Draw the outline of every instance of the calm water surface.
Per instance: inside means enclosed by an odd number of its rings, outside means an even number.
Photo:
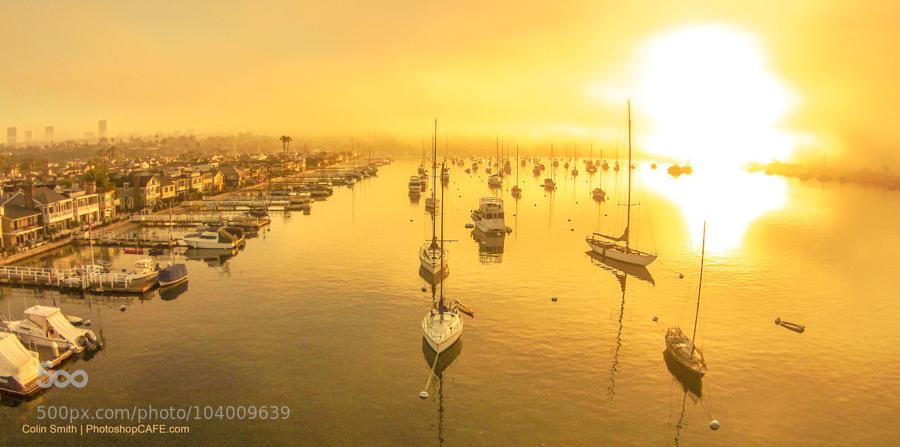
[[[121,436],[22,435],[20,425],[37,423],[38,405],[63,405],[84,408],[209,405],[289,405],[292,411],[289,421],[192,421],[190,436],[139,435],[126,441],[150,444],[201,442],[206,444],[385,445],[888,445],[900,441],[900,428],[891,422],[900,411],[900,341],[897,276],[900,271],[900,194],[735,172],[702,171],[677,179],[642,164],[636,171],[633,233],[638,246],[660,253],[648,274],[633,275],[588,257],[584,236],[594,230],[623,231],[625,171],[589,177],[580,162],[577,180],[558,167],[556,193],[546,194],[529,166],[521,171],[522,199],[515,202],[503,186],[510,236],[479,241],[464,226],[479,197],[491,194],[484,173],[470,175],[455,166],[446,193],[446,239],[452,239],[446,293],[475,309],[477,318],[467,320],[461,343],[441,361],[441,375],[428,400],[419,400],[433,357],[423,349],[420,322],[431,300],[418,271],[417,248],[431,232],[423,201],[410,201],[405,184],[420,160],[400,160],[351,188],[340,187],[328,201],[315,203],[311,215],[274,213],[271,227],[236,256],[187,259],[191,282],[182,294],[141,298],[77,297],[24,289],[2,288],[0,311],[18,316],[27,305],[56,303],[67,312],[92,320],[107,347],[92,359],[69,362],[65,369],[86,369],[90,380],[86,389],[54,389],[27,403],[0,407],[1,444],[119,444]],[[696,294],[702,221],[708,220],[707,258],[698,339],[710,367],[700,390],[686,391],[665,366],[663,328],[676,324],[690,328]],[[31,263],[65,265],[91,259],[84,249]],[[95,255],[127,268],[139,257],[97,247]],[[772,324],[777,316],[807,325],[807,332],[799,335]],[[612,197],[601,205],[590,199],[590,189],[602,184]],[[712,417],[722,422],[717,433],[707,427]]]

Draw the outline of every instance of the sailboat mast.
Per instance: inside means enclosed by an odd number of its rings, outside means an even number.
[[[632,177],[631,171],[632,155],[632,128],[630,108],[630,99],[627,103],[628,127],[628,163],[627,167],[628,175],[628,187],[627,202],[626,223],[625,244],[626,252],[628,252],[630,241],[630,227],[631,205],[631,199]]]
[[[696,341],[696,334],[699,316],[702,283],[705,252],[706,223],[705,221],[704,221],[701,255],[700,277],[699,279],[697,299],[696,307],[694,324],[691,339],[691,354],[693,354]]]
[[[441,205],[440,207],[441,223],[440,257],[441,269],[439,274],[444,275],[444,265],[443,267],[444,259],[444,212],[444,188],[441,188]],[[440,286],[440,292],[439,311],[443,320],[443,310],[444,306],[443,287],[444,283],[441,277]],[[441,167],[443,171],[444,163],[442,162]]]
[[[519,179],[519,165],[520,167],[519,158],[519,149],[517,144],[516,149],[516,167],[517,165],[516,172],[516,186],[518,185]]]
[[[436,184],[436,145],[437,125],[437,121],[435,118],[434,125],[434,135],[432,140],[433,146],[433,152],[432,171],[433,175],[432,194],[432,206],[434,207],[432,210],[432,247],[435,243],[436,237],[436,225],[435,218],[434,214],[436,210],[436,190],[435,192]]]

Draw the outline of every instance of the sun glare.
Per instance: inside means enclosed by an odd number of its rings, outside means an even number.
[[[779,128],[779,122],[792,105],[793,97],[768,67],[760,44],[754,35],[726,26],[710,25],[684,28],[650,39],[643,48],[639,56],[640,85],[636,99],[637,112],[648,118],[652,131],[643,137],[640,146],[649,153],[699,165],[738,165],[751,161],[768,161],[789,157],[795,142],[795,136]]]

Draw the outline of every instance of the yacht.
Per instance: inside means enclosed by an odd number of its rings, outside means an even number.
[[[191,248],[205,249],[233,249],[239,246],[244,240],[243,236],[238,237],[228,231],[224,227],[217,230],[209,228],[202,228],[199,232],[185,235],[182,240]]]
[[[95,349],[99,348],[99,342],[95,334],[91,331],[74,327],[62,313],[59,308],[37,305],[24,310],[25,319],[16,321],[3,321],[3,329],[17,335],[21,341],[39,346],[71,349],[78,354],[86,349]]]
[[[488,180],[488,184],[490,188],[498,188],[502,186],[502,178],[498,175],[494,174],[496,175],[491,175]]]
[[[36,393],[44,388],[43,383],[49,380],[48,376],[40,374],[41,368],[38,353],[25,348],[16,336],[10,333],[0,332],[0,393],[8,394],[17,397],[26,397]]]
[[[411,176],[409,179],[408,186],[409,194],[414,195],[419,195],[422,191],[422,185],[419,176]]]
[[[508,232],[508,228],[505,224],[504,208],[502,199],[494,197],[484,197],[480,199],[479,208],[471,212],[471,218],[476,228],[485,233],[489,234],[504,233]]]

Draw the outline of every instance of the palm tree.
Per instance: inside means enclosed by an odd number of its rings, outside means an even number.
[[[287,155],[287,153],[290,142],[292,142],[292,137],[286,135],[282,135],[280,138],[281,143],[282,142],[284,150],[284,154]]]

